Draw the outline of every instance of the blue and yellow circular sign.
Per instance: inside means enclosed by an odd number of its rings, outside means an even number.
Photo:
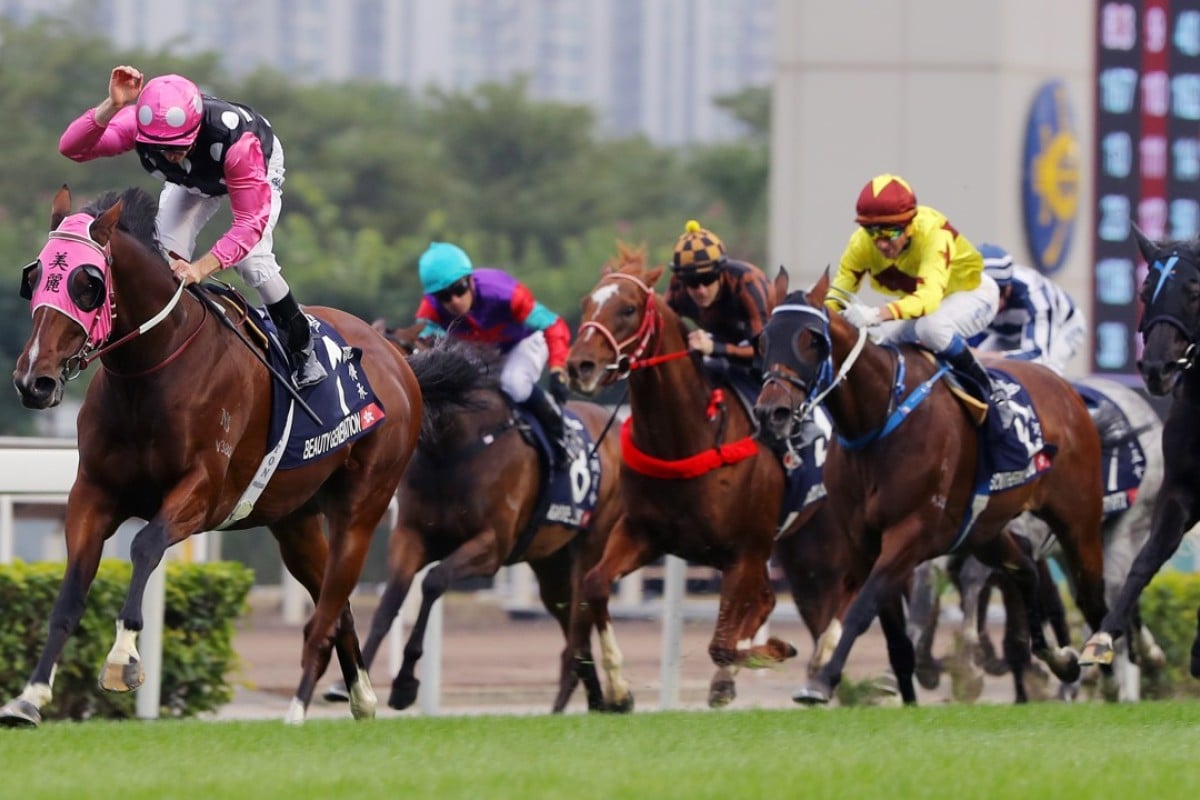
[[[1026,129],[1023,163],[1022,194],[1024,223],[1028,247],[1038,270],[1044,273],[1054,273],[1062,267],[1070,248],[1079,205],[1080,181],[1080,148],[1065,84],[1057,80],[1042,84],[1032,104]]]

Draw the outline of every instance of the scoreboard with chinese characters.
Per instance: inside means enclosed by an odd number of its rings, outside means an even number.
[[[1138,289],[1146,271],[1132,234],[1133,221],[1151,238],[1188,239],[1200,231],[1200,0],[1100,0],[1097,18],[1094,256],[1094,370],[1101,373],[1135,374],[1140,342],[1136,330],[1140,312]]]

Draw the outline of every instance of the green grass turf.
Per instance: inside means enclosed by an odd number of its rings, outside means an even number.
[[[0,764],[5,765],[4,798],[188,798],[321,799],[362,798],[688,798],[994,798],[1194,798],[1200,795],[1200,702],[1176,701],[1130,705],[951,706],[910,709],[858,709],[644,713],[627,716],[395,718],[365,722],[317,720],[292,729],[279,722],[214,722],[192,721],[56,723],[31,731],[0,730]]]

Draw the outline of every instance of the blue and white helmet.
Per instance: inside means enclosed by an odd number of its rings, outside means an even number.
[[[1001,287],[1007,286],[1012,282],[1014,274],[1013,259],[1010,253],[997,245],[989,244],[983,244],[979,247],[979,251],[983,257],[984,272],[990,277]]]

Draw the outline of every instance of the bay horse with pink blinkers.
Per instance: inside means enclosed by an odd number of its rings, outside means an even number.
[[[686,352],[684,324],[653,289],[664,268],[646,269],[643,251],[622,246],[616,259],[582,303],[582,323],[566,363],[573,388],[587,396],[621,378],[628,378],[631,416],[622,429],[621,491],[626,511],[612,529],[601,560],[584,578],[584,595],[599,633],[610,681],[621,686],[619,650],[602,645],[613,638],[608,603],[612,582],[668,553],[720,570],[723,576],[719,610],[709,653],[718,670],[710,690],[709,705],[722,706],[734,698],[733,670],[740,666],[760,667],[780,662],[796,654],[793,646],[774,637],[755,647],[749,643],[775,606],[768,570],[783,492],[783,471],[768,449],[753,439],[754,424],[739,402],[710,387],[697,360]]]
[[[1035,561],[1006,528],[1008,521],[1026,509],[1049,524],[1059,539],[1073,580],[1077,602],[1089,625],[1096,627],[1105,614],[1102,570],[1100,441],[1084,403],[1068,383],[1046,367],[1007,359],[1002,366],[1025,386],[1039,415],[1045,442],[1058,447],[1051,466],[1026,483],[991,493],[972,525],[963,528],[972,507],[980,447],[975,426],[944,382],[935,379],[939,369],[910,344],[897,349],[876,345],[837,314],[828,314],[824,305],[830,280],[827,271],[810,292],[788,293],[786,272],[781,271],[775,286],[776,296],[787,298],[774,310],[761,339],[769,375],[755,407],[765,434],[783,437],[813,404],[823,401],[840,436],[827,457],[824,474],[829,500],[844,531],[873,561],[868,578],[846,614],[843,637],[829,662],[794,696],[798,703],[827,703],[839,681],[852,645],[874,617],[881,599],[895,593],[916,565],[960,546],[994,568],[1005,568],[1019,584],[1034,652],[1064,681],[1074,681],[1080,672],[1077,657],[1067,648],[1052,650],[1046,641],[1037,596]]]
[[[40,259],[27,270],[25,291],[33,297],[33,330],[14,370],[14,383],[26,407],[44,410],[61,402],[65,382],[94,359],[101,362],[78,416],[79,467],[66,509],[66,572],[50,618],[48,640],[23,693],[0,709],[0,725],[36,726],[52,696],[53,672],[65,644],[78,623],[106,541],[127,518],[148,520],[131,544],[132,578],[117,624],[117,638],[99,679],[102,689],[131,691],[145,680],[135,640],[143,625],[142,602],[147,580],[169,546],[228,521],[267,454],[272,385],[267,369],[206,304],[177,284],[155,240],[156,202],[140,188],[106,195],[79,213],[70,215],[71,197],[65,186],[53,199],[50,240]],[[335,309],[311,307],[308,312],[362,353],[361,366],[385,417],[356,438],[304,466],[275,472],[247,515],[227,528],[269,527],[278,542],[285,566],[311,593],[316,607],[305,627],[301,680],[286,716],[288,723],[302,723],[315,686],[335,647],[356,718],[374,716],[376,700],[363,665],[348,600],[360,574],[368,545],[416,446],[422,414],[421,388],[401,355],[365,322]]]

